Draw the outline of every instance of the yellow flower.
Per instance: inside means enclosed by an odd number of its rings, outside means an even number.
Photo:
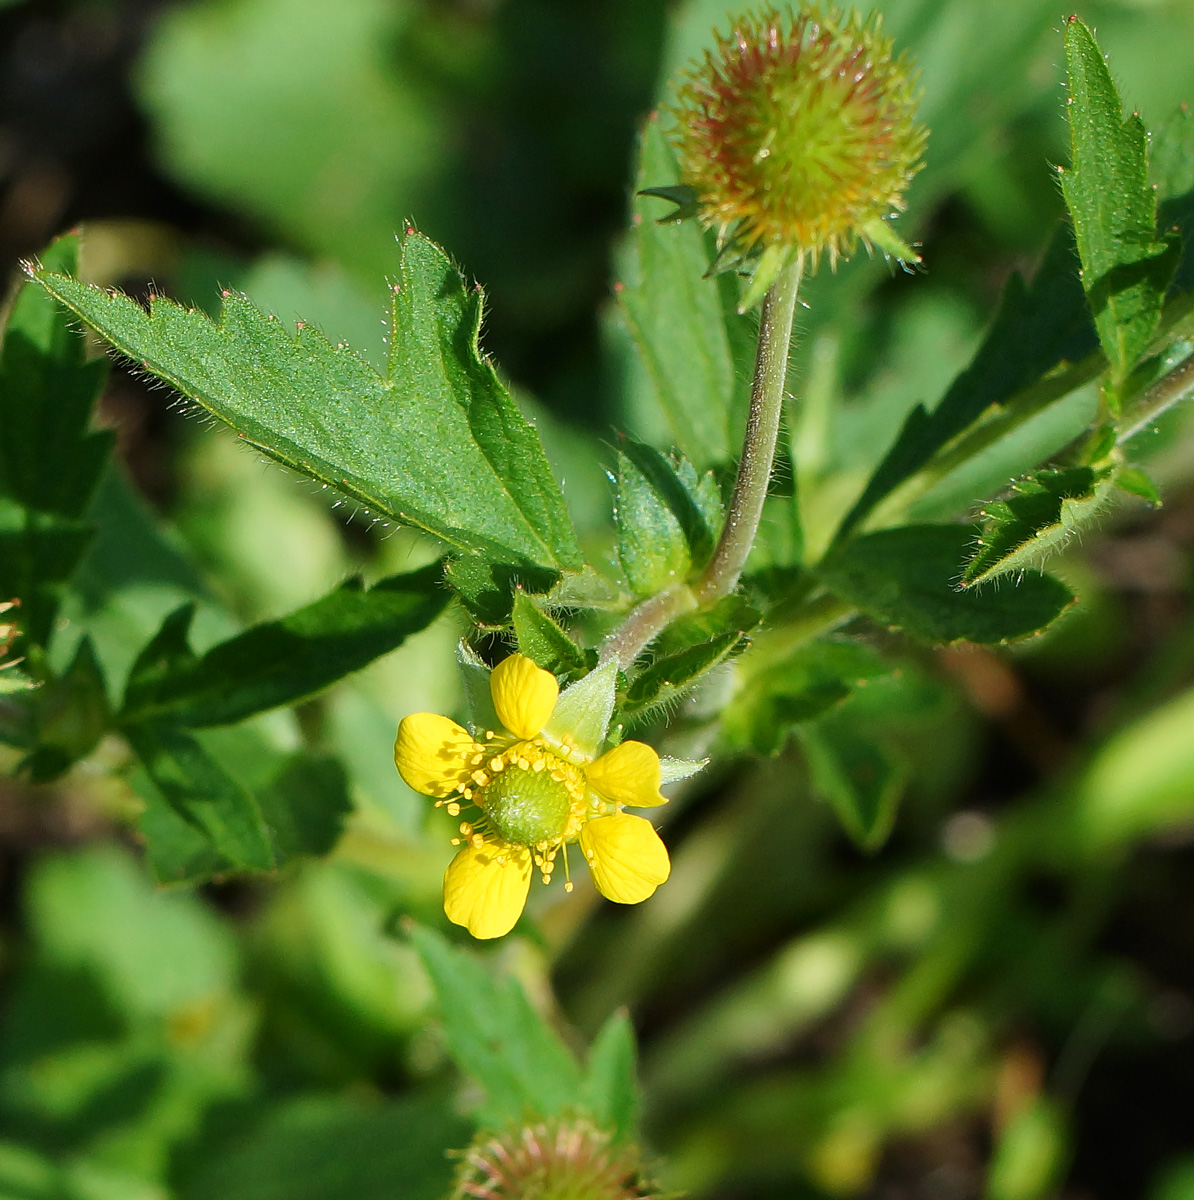
[[[513,927],[523,910],[535,870],[549,884],[559,852],[578,841],[599,890],[612,901],[635,904],[649,897],[671,872],[667,850],[649,821],[623,812],[623,808],[662,805],[660,758],[650,746],[631,740],[598,754],[612,706],[614,675],[612,667],[593,673],[560,695],[555,677],[517,653],[494,668],[489,683],[496,728],[470,732],[444,716],[426,713],[410,715],[400,723],[395,748],[395,764],[406,783],[456,816],[471,808],[454,843],[461,847],[444,874],[444,903],[447,916],[479,938],[501,937]]]

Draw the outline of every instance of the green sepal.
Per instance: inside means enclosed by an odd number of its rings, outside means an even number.
[[[767,246],[761,254],[739,302],[737,311],[741,314],[745,314],[761,303],[769,290],[782,273],[796,258],[800,252],[797,247],[785,244],[774,243]]]
[[[919,264],[922,260],[921,256],[895,233],[888,222],[879,217],[862,226],[862,234],[866,241],[876,247],[885,255],[902,265]]]
[[[519,651],[543,669],[550,671],[563,681],[577,680],[596,666],[596,651],[584,649],[575,643],[561,627],[546,613],[536,606],[526,593],[519,591],[515,597],[512,616],[514,629]]]
[[[1115,484],[1120,490],[1143,499],[1152,507],[1161,507],[1163,502],[1160,491],[1153,479],[1142,469],[1135,467],[1123,467],[1115,478]]]
[[[470,729],[474,736],[483,737],[487,731],[497,731],[502,727],[492,700],[491,687],[491,670],[468,644],[462,639],[457,646],[456,657],[461,676]]]
[[[662,217],[656,219],[656,224],[665,225],[699,217],[702,208],[698,190],[690,185],[674,185],[640,188],[636,195],[659,198],[677,205],[674,210]]]
[[[612,661],[593,671],[563,691],[544,730],[548,736],[560,740],[567,738],[585,755],[595,757],[602,752],[614,707],[617,679],[617,663]]]

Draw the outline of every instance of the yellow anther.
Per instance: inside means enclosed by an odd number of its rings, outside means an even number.
[[[489,763],[490,769],[496,773],[502,771],[505,765],[503,758],[499,755],[491,759]]]
[[[485,736],[486,740],[493,740],[495,737],[495,732],[492,730],[485,730]]]
[[[546,762],[541,758],[535,761],[532,768],[533,772],[542,772],[546,767]]]
[[[571,893],[574,887],[573,882],[569,880],[565,882],[564,887],[566,893]]]

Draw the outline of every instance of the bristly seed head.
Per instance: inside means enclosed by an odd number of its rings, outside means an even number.
[[[614,1143],[611,1135],[582,1117],[567,1119],[553,1119],[496,1134],[483,1133],[461,1154],[453,1200],[649,1200],[657,1194],[643,1172],[638,1151],[632,1146]]]
[[[784,16],[774,9],[741,17],[702,64],[693,66],[678,96],[674,138],[684,183],[694,189],[702,223],[718,229],[721,243],[740,262],[763,254],[780,263],[798,256],[812,270],[824,255],[832,264],[853,252],[858,242],[877,246],[901,260],[918,258],[889,229],[884,219],[903,208],[905,191],[920,165],[928,130],[915,120],[920,91],[918,76],[905,54],[893,58],[892,41],[881,33],[879,18],[814,7]]]

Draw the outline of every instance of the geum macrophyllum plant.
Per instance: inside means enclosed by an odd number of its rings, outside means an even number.
[[[490,686],[496,728],[467,730],[445,716],[421,712],[402,719],[395,744],[395,763],[406,783],[455,815],[467,815],[454,842],[462,847],[444,873],[444,903],[447,916],[479,938],[496,938],[510,931],[523,911],[534,869],[549,884],[561,851],[567,872],[567,846],[578,841],[599,891],[613,901],[632,905],[647,899],[670,874],[667,850],[649,821],[623,812],[624,806],[653,807],[666,802],[660,793],[661,769],[658,754],[644,743],[628,740],[600,754],[613,704],[614,672],[608,668],[591,674],[561,695],[555,677],[520,654],[512,654],[492,671]]]

